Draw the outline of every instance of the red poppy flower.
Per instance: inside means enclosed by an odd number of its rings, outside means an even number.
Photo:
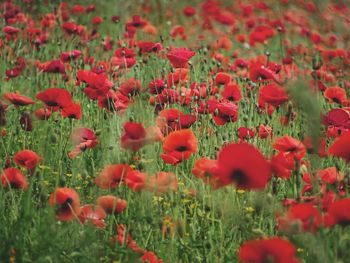
[[[139,123],[128,122],[124,124],[124,128],[125,132],[122,136],[121,141],[121,147],[126,149],[130,149],[134,151],[138,150],[143,146],[143,142],[146,136],[146,131],[142,124],[140,123]]]
[[[23,150],[18,152],[14,155],[14,159],[15,163],[19,165],[28,169],[34,169],[40,162],[42,158],[33,151],[29,150]]]
[[[21,172],[19,169],[15,168],[6,168],[1,175],[1,180],[3,187],[10,187],[14,189],[21,189],[25,192],[28,188],[29,184],[26,178]]]
[[[196,96],[194,91],[192,90],[194,89],[187,88],[183,86],[180,89],[180,104],[183,105],[190,106],[191,102],[197,99],[194,97]]]
[[[16,93],[8,92],[3,95],[3,99],[15,105],[16,106],[23,106],[33,104],[35,104],[35,101],[23,95],[18,94]]]
[[[190,6],[186,6],[183,10],[184,15],[188,17],[191,17],[195,15],[196,13],[196,9],[194,7]]]
[[[159,43],[149,42],[145,42],[143,41],[138,43],[138,47],[140,48],[141,53],[148,53],[157,52],[163,49],[163,46]]]
[[[241,69],[248,68],[249,62],[242,58],[237,58],[234,63],[234,67],[233,69],[239,68]]]
[[[127,201],[116,197],[112,195],[103,195],[105,196],[100,196],[97,200],[97,205],[101,206],[107,214],[119,214],[123,212],[126,208],[127,204]]]
[[[231,102],[220,102],[213,100],[209,100],[208,103],[209,107],[209,111],[211,112],[213,120],[214,120],[215,124],[220,126],[224,125],[228,122],[233,122],[237,121],[238,117],[238,106],[235,104]]]
[[[224,185],[220,180],[221,179],[217,176],[218,170],[218,165],[217,160],[213,160],[206,158],[199,158],[195,163],[193,168],[192,169],[192,174],[203,181],[205,184],[209,184],[215,189],[216,189]]]
[[[145,145],[146,145],[153,142],[162,140],[163,137],[161,131],[156,127],[150,127],[146,129],[145,129],[141,123],[128,122],[124,124],[124,129],[125,131],[121,138],[121,147],[125,149],[129,149],[133,151],[137,151]]]
[[[122,93],[123,95],[128,96],[132,96],[139,93],[141,88],[141,84],[140,81],[134,78],[130,78],[122,83],[119,88],[118,91]]]
[[[128,58],[126,57],[112,57],[111,62],[112,65],[121,69],[126,68],[132,68],[136,63],[137,62],[135,58],[133,57]]]
[[[82,114],[81,107],[79,103],[72,103],[72,104],[63,108],[61,112],[62,117],[66,117],[79,120],[80,118],[81,120]]]
[[[79,128],[74,130],[71,135],[71,140],[74,145],[75,145],[75,149],[68,154],[70,158],[74,158],[75,157],[82,152],[83,152],[87,149],[92,148],[94,148],[99,142],[95,134],[91,129],[82,127],[84,128]]]
[[[196,152],[198,148],[197,144],[197,140],[192,130],[188,129],[185,129],[172,132],[165,138],[163,145],[164,154],[161,154],[161,158],[167,163],[175,165],[181,162],[181,161],[189,159],[192,154]]]
[[[173,104],[179,102],[179,93],[177,90],[173,89],[167,89],[169,88],[165,89],[162,92],[156,96],[155,101],[159,104],[163,105],[168,103],[169,104]]]
[[[350,112],[344,109],[336,108],[338,109],[331,109],[323,119],[324,124],[328,125],[329,126],[341,127],[346,128],[350,128]]]
[[[258,101],[260,106],[261,104],[264,109],[265,107],[265,103],[269,104],[275,107],[277,107],[283,104],[288,101],[288,96],[285,90],[281,87],[276,84],[272,83],[267,85],[260,88]]]
[[[189,70],[185,68],[176,68],[174,72],[169,74],[167,78],[168,87],[178,86],[176,85],[180,84],[184,85],[189,79]]]
[[[175,39],[175,38],[179,36],[182,40],[186,40],[187,38],[187,36],[185,32],[185,28],[184,27],[179,25],[176,25],[171,28],[170,33],[171,38]]]
[[[268,162],[260,152],[254,146],[247,143],[230,143],[222,148],[218,155],[219,178],[226,185],[231,183],[235,184],[237,188],[249,190],[265,188],[270,178],[270,174],[271,170]]]
[[[284,216],[278,218],[278,229],[283,232],[294,233],[294,231],[300,232],[304,231],[308,231],[314,233],[318,230],[322,222],[322,218],[320,212],[315,208],[313,204],[309,203],[303,204],[296,204],[292,206]]]
[[[327,98],[330,103],[335,103],[339,104],[344,105],[344,106],[348,104],[348,100],[347,98],[346,91],[343,89],[339,87],[329,87],[331,88],[327,88],[323,95]]]
[[[113,86],[112,82],[108,80],[108,78],[106,74],[97,74],[91,71],[84,70],[80,70],[77,72],[77,76],[78,80],[87,83],[87,85],[85,89],[84,88],[84,92],[90,99],[95,100],[99,98],[97,97],[104,96],[110,91],[110,90]]]
[[[111,112],[121,112],[127,109],[130,102],[129,98],[121,93],[117,92],[110,91],[104,96],[99,96],[98,99],[98,106],[107,110]]]
[[[61,61],[65,62],[69,62],[70,61],[75,60],[81,57],[82,53],[81,51],[77,50],[72,50],[74,51],[62,52],[60,56]]]
[[[15,78],[22,74],[23,70],[18,68],[18,67],[10,69],[9,69],[5,71],[6,77],[5,79],[8,80],[12,78]]]
[[[95,16],[97,17],[92,18],[91,23],[94,25],[99,25],[103,22],[103,18],[99,16]]]
[[[129,171],[126,177],[125,182],[129,189],[130,189],[137,192],[142,190],[146,188],[146,186],[148,175],[137,170]]]
[[[295,168],[295,161],[293,156],[287,153],[281,152],[272,157],[271,160],[271,165],[273,173],[276,177],[282,178],[284,179],[288,179],[291,177],[292,173]]]
[[[260,139],[265,139],[270,136],[271,140],[272,139],[273,133],[273,131],[271,127],[270,126],[261,124],[259,127],[259,135]]]
[[[40,71],[48,73],[59,73],[64,74],[65,72],[65,67],[61,60],[51,60],[53,61],[48,61],[43,63],[37,62],[37,66]]]
[[[296,257],[296,250],[294,246],[288,241],[284,239],[277,237],[273,237],[268,239],[252,240],[246,242],[240,247],[239,252],[239,258],[242,263],[263,262],[286,263],[298,263],[299,261]]]
[[[153,94],[160,94],[163,90],[165,87],[165,82],[161,79],[156,79],[152,81],[151,81],[148,86],[149,90],[150,93]]]
[[[322,182],[326,183],[333,184],[341,178],[340,176],[341,176],[338,172],[336,167],[332,166],[334,167],[329,167],[318,171],[317,174],[320,178],[321,178]]]
[[[168,132],[177,130],[190,128],[197,118],[193,115],[187,114],[182,113],[180,110],[173,108],[175,109],[165,109],[159,112],[159,115],[156,121],[158,126],[164,134],[167,134]]]
[[[239,127],[237,131],[239,139],[243,141],[246,140],[248,140],[254,137],[255,135],[255,131],[249,128],[245,127]]]
[[[149,251],[145,251],[141,257],[140,259],[142,262],[155,263],[163,263],[163,260],[158,258],[154,253]]]
[[[216,74],[215,79],[215,84],[218,85],[225,85],[229,83],[230,81],[231,83],[231,77],[228,73],[220,72]]]
[[[133,49],[128,48],[124,47],[120,47],[122,48],[118,48],[115,52],[114,54],[116,57],[123,58],[131,58],[136,56],[136,54],[135,54]]]
[[[334,141],[332,145],[330,147],[328,151],[330,155],[331,155],[342,158],[347,162],[349,163],[350,161],[350,132],[346,132]]]
[[[128,26],[132,26],[137,28],[140,27],[144,27],[147,23],[147,21],[143,19],[138,15],[134,15],[132,18],[132,21],[128,22],[127,25]]]
[[[334,201],[333,203],[329,204],[326,216],[325,216],[324,220],[327,227],[330,227],[336,224],[343,225],[349,225],[350,223],[350,198],[344,198],[346,199],[338,200]]]
[[[38,93],[36,96],[37,99],[42,101],[48,109],[55,111],[59,110],[58,109],[70,106],[72,104],[72,100],[71,95],[67,90],[60,88],[50,88]]]
[[[81,5],[75,5],[71,8],[71,12],[75,14],[80,14],[85,12],[85,7]]]
[[[18,33],[19,31],[20,33],[20,29],[10,26],[5,26],[2,31],[4,31],[2,32],[8,35],[14,35]]]
[[[230,82],[231,83],[226,84],[221,94],[223,98],[224,98],[230,101],[234,102],[238,102],[242,99],[241,90],[239,86],[235,84]]]
[[[106,166],[95,179],[95,183],[101,188],[104,189],[115,188],[119,186],[125,179],[128,173],[132,171],[132,169],[129,165],[125,164],[112,164]]]
[[[342,127],[328,126],[327,128],[327,132],[326,134],[327,138],[337,138],[339,137],[347,131],[348,130]]]
[[[249,44],[254,47],[256,42],[261,43],[265,42],[268,38],[270,38],[274,36],[274,32],[270,27],[264,26],[257,26],[251,33],[249,37]]]
[[[117,66],[120,68],[130,68],[136,64],[135,54],[133,50],[134,49],[131,49],[123,47],[124,48],[118,48],[115,52],[115,57],[112,57],[111,63],[113,66]]]
[[[178,186],[178,183],[175,174],[168,172],[159,172],[154,175],[149,177],[147,181],[146,188],[149,192],[150,191],[158,193],[164,193],[170,190],[172,191],[176,191]]]
[[[126,228],[125,225],[121,224],[122,225],[117,225],[117,235],[115,239],[114,237],[114,241],[117,241],[121,246],[125,246],[133,250],[134,252],[139,253],[144,253],[144,249],[140,248],[137,244],[136,241],[133,240],[131,235],[126,232]]]
[[[99,206],[95,206],[91,205],[88,204],[81,207],[80,208],[81,211],[78,217],[79,217],[79,219],[82,224],[86,223],[90,223],[97,227],[102,228],[104,228],[106,225],[104,221],[105,217],[106,217],[106,213],[103,208]]]
[[[49,109],[43,108],[38,108],[40,109],[36,109],[34,112],[35,117],[40,120],[45,120],[49,119],[49,118],[51,115],[51,111]]]
[[[254,82],[264,81],[271,80],[276,81],[274,82],[279,83],[276,73],[270,69],[264,66],[263,64],[259,63],[254,63],[249,66],[249,75],[250,79]]]
[[[68,34],[74,34],[78,32],[78,25],[76,23],[72,22],[65,22],[62,26],[63,31]]]
[[[103,42],[103,47],[105,51],[111,51],[113,49],[113,45],[114,41],[113,41],[112,37],[108,36],[106,36],[103,41],[102,44]]]
[[[174,68],[186,68],[188,63],[189,59],[195,55],[195,52],[192,51],[186,48],[171,48],[167,55],[166,55],[171,64]]]
[[[80,206],[80,201],[79,196],[75,190],[71,188],[63,187],[65,188],[58,188],[50,195],[49,202],[50,206],[54,206],[57,208],[56,211],[56,217],[58,220],[65,221],[69,221],[75,218],[77,219],[81,211]]]
[[[192,99],[195,101],[200,101],[200,99],[205,99],[207,96],[207,84],[205,83],[200,83],[192,82],[190,86],[190,87],[192,94]]]
[[[286,153],[291,155],[295,158],[299,160],[300,160],[304,157],[306,153],[306,149],[303,143],[300,141],[290,136],[286,135],[285,136],[278,138],[275,142],[273,146],[273,148],[279,151],[280,152]]]

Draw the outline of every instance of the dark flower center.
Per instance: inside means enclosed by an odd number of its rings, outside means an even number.
[[[74,200],[73,199],[69,197],[70,198],[66,198],[68,199],[61,205],[60,210],[63,211],[61,210],[65,211],[70,209],[71,205],[72,204]]]
[[[274,257],[271,255],[266,255],[264,258],[263,263],[274,263],[275,261]]]
[[[241,185],[245,183],[247,180],[246,174],[241,170],[239,169],[237,169],[232,171],[230,177],[233,182],[236,182],[237,185]]]
[[[290,147],[290,149],[289,147],[287,151],[289,152],[293,152],[297,150],[297,148],[295,147]]]
[[[18,182],[11,182],[10,184],[11,188],[16,189],[20,189],[21,188],[21,184]]]
[[[180,146],[176,148],[176,151],[182,152],[187,151],[187,147],[185,146]]]
[[[338,104],[341,104],[341,101],[337,98],[335,97],[331,99],[333,100],[333,101]]]
[[[46,104],[47,105],[51,107],[55,107],[58,106],[58,103],[54,101],[47,101]]]

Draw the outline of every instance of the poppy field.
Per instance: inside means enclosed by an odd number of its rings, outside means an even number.
[[[214,0],[172,1],[168,0],[96,1],[5,0],[0,2],[0,180],[0,262],[146,262],[150,263],[201,262],[281,263],[324,262],[349,262],[350,250],[350,3],[344,0],[324,0],[316,1],[296,0],[236,1]]]

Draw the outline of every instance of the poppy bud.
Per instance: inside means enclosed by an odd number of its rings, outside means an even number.
[[[50,141],[54,144],[57,143],[58,139],[57,135],[53,133],[52,133],[50,137]]]
[[[120,17],[118,16],[112,16],[111,19],[114,23],[118,23],[120,21]]]
[[[5,159],[4,169],[5,167],[5,169],[10,167],[11,165],[11,160],[10,156],[7,155]]]
[[[23,113],[20,119],[20,124],[23,130],[28,131],[32,131],[33,129],[32,123],[32,119],[29,113],[25,112],[26,113]]]

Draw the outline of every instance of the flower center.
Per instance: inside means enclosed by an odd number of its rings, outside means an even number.
[[[241,185],[245,183],[247,180],[246,175],[242,170],[238,169],[232,171],[230,176],[231,180],[237,183],[237,185]]]
[[[341,102],[338,98],[334,97],[332,98],[333,102],[334,102],[338,104],[341,104]]]
[[[180,146],[176,148],[176,151],[182,152],[187,151],[187,147],[185,146]]]
[[[69,197],[70,198],[66,198],[68,199],[62,204],[60,209],[65,210],[66,210],[70,209],[72,202],[73,204],[73,199]]]

